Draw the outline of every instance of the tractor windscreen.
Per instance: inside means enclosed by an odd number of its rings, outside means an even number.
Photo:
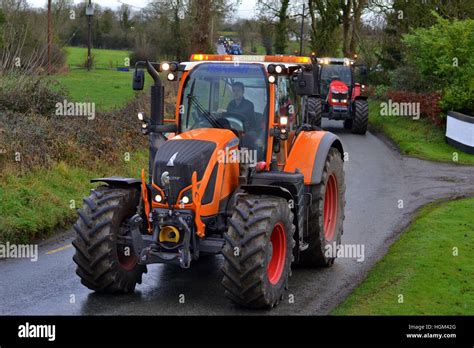
[[[345,83],[349,88],[352,84],[352,74],[351,67],[341,64],[323,64],[321,70],[321,93],[324,97],[328,94],[329,86],[333,80],[339,80]]]
[[[182,95],[180,119],[180,131],[184,132],[195,128],[225,128],[235,130],[240,136],[241,146],[257,151],[257,160],[264,160],[265,154],[265,148],[268,126],[268,100],[269,96],[266,76],[262,66],[257,64],[237,64],[233,63],[205,63],[197,65],[190,73],[186,81]]]

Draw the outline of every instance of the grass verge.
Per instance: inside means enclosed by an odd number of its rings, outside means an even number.
[[[54,76],[55,81],[56,80],[69,91],[69,94],[74,101],[81,102],[95,102],[96,106],[96,110],[104,111],[119,108],[124,106],[134,97],[135,93],[132,89],[132,72],[124,72],[113,70],[93,70],[89,71],[83,69],[79,70],[71,70],[68,74]]]
[[[76,208],[82,207],[82,198],[88,195],[90,189],[98,185],[89,183],[90,178],[115,175],[140,178],[141,168],[147,168],[147,154],[143,151],[131,155],[130,161],[111,166],[101,163],[94,163],[88,168],[70,166],[63,162],[58,163],[49,169],[38,169],[21,176],[11,169],[2,177],[0,188],[0,212],[0,242],[7,241],[14,243],[26,243],[40,236],[48,236],[54,228],[63,226],[75,219],[76,215]]]
[[[409,227],[390,248],[386,256],[371,270],[363,283],[341,304],[331,313],[336,315],[474,315],[474,262],[472,256],[474,252],[474,222],[471,217],[474,210],[474,197],[448,202],[437,202],[423,208]],[[399,302],[401,294],[403,298],[403,303]]]
[[[425,119],[414,120],[406,117],[398,117],[380,116],[380,101],[369,100],[369,121],[370,125],[376,132],[380,132],[384,134],[396,144],[402,154],[427,160],[460,164],[474,165],[474,155],[467,154],[445,142],[445,136],[444,129],[438,128]],[[457,161],[452,160],[457,155]]]

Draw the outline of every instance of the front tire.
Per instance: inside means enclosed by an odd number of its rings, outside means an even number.
[[[125,245],[121,236],[125,236],[130,233],[127,229],[127,222],[136,212],[140,197],[140,192],[135,189],[118,188],[101,186],[91,191],[91,196],[84,199],[84,207],[78,211],[79,218],[73,227],[78,235],[72,243],[76,250],[73,260],[77,265],[76,273],[81,279],[81,283],[90,289],[102,293],[126,293],[133,292],[137,283],[141,283],[143,274],[146,270],[146,266],[138,265],[138,257],[135,253],[132,246]]]
[[[270,308],[276,306],[283,298],[285,290],[288,286],[288,279],[291,273],[291,264],[293,260],[293,250],[295,243],[293,236],[295,229],[293,222],[293,215],[286,200],[278,197],[263,195],[240,195],[237,201],[232,216],[229,220],[229,229],[224,235],[226,243],[223,249],[224,263],[222,270],[224,276],[222,283],[227,297],[235,303],[248,308]]]
[[[336,148],[331,148],[328,154],[324,168],[321,183],[317,185],[313,185],[309,187],[312,199],[310,207],[307,212],[308,216],[308,236],[305,241],[309,244],[308,248],[300,253],[299,265],[311,267],[322,266],[330,266],[334,263],[337,253],[334,252],[341,243],[341,237],[343,233],[343,226],[345,202],[345,187],[343,165],[343,161],[340,153]]]
[[[352,133],[357,134],[363,135],[366,133],[368,125],[368,104],[367,100],[355,100],[354,105],[355,108],[352,123],[352,127],[351,129]]]

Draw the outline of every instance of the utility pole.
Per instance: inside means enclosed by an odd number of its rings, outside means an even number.
[[[302,56],[303,52],[303,43],[304,27],[305,9],[305,2],[303,2],[303,6],[301,22],[300,39],[300,50],[299,55]]]
[[[52,69],[52,65],[51,60],[52,60],[51,56],[52,36],[52,15],[51,6],[52,0],[48,0],[48,18],[47,23],[48,21],[47,41],[47,71],[48,75],[50,74]]]
[[[92,42],[92,19],[94,12],[93,6],[91,2],[91,0],[89,0],[89,2],[86,8],[86,15],[88,19],[88,40],[87,44],[88,48],[87,65],[87,70],[90,71],[92,64],[91,50]]]

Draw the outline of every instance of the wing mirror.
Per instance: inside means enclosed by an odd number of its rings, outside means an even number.
[[[133,77],[133,90],[137,91],[142,90],[143,90],[144,86],[145,76],[144,71],[137,68],[136,67]]]
[[[295,84],[296,89],[296,93],[301,96],[309,95],[313,95],[314,93],[314,77],[312,72],[309,72],[303,71],[293,75],[292,79]]]

